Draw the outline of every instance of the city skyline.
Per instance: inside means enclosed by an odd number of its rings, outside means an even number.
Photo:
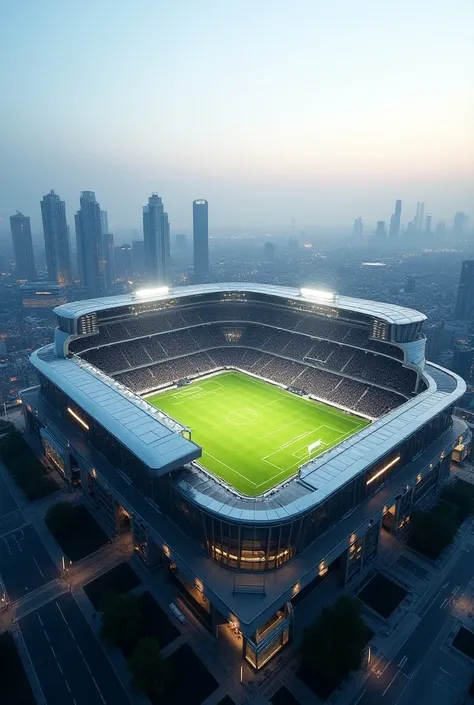
[[[5,106],[1,161],[0,215],[5,219],[18,208],[31,215],[34,232],[40,217],[32,209],[46,189],[56,187],[68,204],[83,188],[94,188],[109,210],[111,227],[136,227],[141,194],[159,190],[177,230],[192,227],[188,203],[202,193],[213,205],[214,225],[238,227],[297,222],[333,226],[351,222],[361,213],[366,223],[388,218],[385,205],[400,197],[409,213],[421,198],[439,220],[448,220],[455,211],[472,213],[473,141],[469,70],[474,58],[468,30],[472,23],[473,4],[461,0],[454,5],[436,7],[424,0],[415,5],[402,0],[395,13],[372,0],[356,10],[345,0],[330,6],[304,0],[292,4],[242,1],[238,7],[207,0],[196,14],[191,1],[164,8],[147,0],[117,10],[108,0],[98,6],[87,0],[77,8],[46,0],[42,13],[29,12],[30,1],[8,5],[0,33],[7,70],[0,86],[12,98]],[[150,41],[157,21],[163,29],[160,42]],[[8,27],[22,26],[21,47]],[[86,57],[80,49],[85,32],[90,40]],[[103,26],[108,26],[112,41],[103,43]],[[159,92],[148,89],[156,80],[159,66]],[[57,70],[57,55],[61,55],[61,71]],[[20,85],[22,100],[15,100]],[[50,73],[56,80],[43,81]]]

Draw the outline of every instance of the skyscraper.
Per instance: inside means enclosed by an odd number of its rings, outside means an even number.
[[[17,211],[16,214],[10,217],[10,222],[15,262],[15,274],[17,279],[22,279],[35,280],[36,276],[30,224],[30,218]]]
[[[360,216],[354,220],[353,227],[353,232],[354,238],[359,239],[361,239],[363,235],[363,222],[361,217]]]
[[[208,201],[201,199],[193,201],[193,235],[194,257],[194,283],[198,284],[207,282],[209,279],[209,257],[208,234]]]
[[[143,225],[145,256],[145,262],[146,276],[150,284],[157,285],[166,285],[168,280],[168,252],[169,248],[167,242],[169,235],[169,224],[167,214],[164,213],[162,199],[154,192],[151,197],[149,197],[147,205],[143,207]]]
[[[143,275],[145,271],[145,261],[144,240],[134,240],[132,243],[132,268],[134,274]]]
[[[431,233],[432,221],[432,217],[431,213],[428,213],[426,217],[425,228],[426,233],[429,234]]]
[[[391,217],[389,231],[389,239],[394,240],[399,238],[400,232],[401,211],[402,207],[402,201],[396,199],[395,210]]]
[[[106,233],[102,234],[103,260],[105,287],[108,292],[111,289],[115,279],[114,241],[114,234]],[[101,211],[102,214],[105,211]]]
[[[377,221],[377,224],[375,232],[375,238],[378,243],[383,243],[385,242],[386,234],[386,226],[385,221]]]
[[[420,205],[419,213],[418,226],[418,230],[421,231],[423,230],[424,222],[424,202],[421,202]]]
[[[453,235],[457,240],[462,238],[465,225],[466,218],[466,214],[462,212],[457,212],[454,217],[453,230]]]
[[[108,216],[107,211],[103,210],[100,210],[100,215],[101,231],[103,235],[108,234],[109,232],[108,220]]]
[[[457,296],[454,316],[456,320],[474,320],[474,260],[467,260],[463,262],[461,271],[460,280]]]
[[[132,246],[129,244],[125,244],[115,247],[115,266],[117,278],[127,278],[131,276],[133,267],[132,262]]]
[[[48,280],[52,282],[56,282],[60,284],[70,284],[72,280],[68,228],[66,219],[65,202],[60,200],[58,193],[57,195],[52,189],[49,194],[45,195],[40,203],[42,217],[48,275]]]
[[[95,193],[91,191],[82,191],[80,199],[80,209],[75,216],[78,269],[81,285],[86,289],[89,296],[94,297],[103,294],[105,289],[105,279],[100,207],[95,197]]]
[[[167,261],[169,261],[171,255],[170,246],[170,225],[168,215],[165,211],[164,216],[164,228],[165,246],[165,250]]]

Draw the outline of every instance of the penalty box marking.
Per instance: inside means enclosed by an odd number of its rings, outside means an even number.
[[[318,456],[321,451],[335,444],[341,439],[348,435],[352,435],[352,431],[345,434],[327,425],[323,425],[317,428],[299,435],[290,441],[284,444],[274,451],[263,458],[262,461],[270,465],[282,473],[291,469],[298,465],[304,460],[308,458],[307,448],[309,444],[306,442],[304,446],[300,445],[303,439],[308,439],[308,436],[316,436],[316,440],[321,440],[321,445],[317,450]],[[296,443],[300,444],[298,448],[291,452],[291,456],[297,458],[296,462],[289,464],[283,471],[281,465],[277,465],[269,459],[284,450],[289,451],[289,446]],[[330,442],[323,441],[321,438],[325,428],[333,432]],[[333,434],[337,434],[335,438]]]

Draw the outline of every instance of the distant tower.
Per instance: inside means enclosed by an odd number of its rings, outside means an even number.
[[[144,240],[134,240],[132,243],[132,265],[133,273],[139,275],[143,275],[145,271],[145,259]]]
[[[446,236],[447,229],[446,225],[444,221],[439,221],[437,224],[435,232],[436,237],[444,239]]]
[[[201,199],[193,201],[193,234],[194,256],[194,283],[198,284],[207,282],[209,279],[209,257],[208,234],[208,201]]]
[[[353,232],[354,238],[359,239],[361,239],[363,235],[363,222],[361,217],[360,216],[354,220],[353,228]]]
[[[402,207],[402,200],[396,200],[395,209],[394,213],[391,217],[389,231],[389,239],[394,240],[399,238],[400,232],[401,211]]]
[[[116,277],[115,274],[114,247],[114,238],[113,234],[107,233],[102,235],[103,259],[105,282],[105,287],[108,292],[111,289]],[[105,211],[101,211],[102,214]]]
[[[143,207],[143,225],[146,275],[150,284],[157,285],[166,285],[168,281],[168,252],[169,248],[167,242],[169,235],[169,225],[167,216],[164,212],[162,200],[155,192],[150,196],[147,205]]]
[[[16,214],[10,217],[10,222],[12,239],[15,261],[15,274],[17,279],[36,280],[36,276],[30,222],[30,218],[17,211]]]
[[[432,217],[431,213],[428,213],[426,217],[425,230],[427,234],[430,234],[431,233],[432,221]]]
[[[106,210],[100,210],[100,218],[102,236],[109,233],[108,219],[108,215]]]
[[[165,246],[165,250],[167,261],[169,262],[171,256],[170,233],[170,225],[169,220],[168,213],[164,212],[164,228]]]
[[[469,321],[474,319],[474,260],[465,260],[462,265],[461,273],[455,308],[454,318],[457,320],[464,320]]]
[[[56,282],[60,284],[69,284],[72,282],[70,253],[69,240],[69,232],[66,219],[65,204],[52,189],[49,194],[45,195],[40,203],[42,217],[48,275],[48,280],[52,282]]]
[[[385,221],[377,221],[377,224],[375,232],[375,237],[376,241],[380,243],[384,243],[386,238],[386,225]]]
[[[454,217],[453,230],[453,236],[458,239],[462,238],[466,220],[466,214],[462,212],[457,212]]]
[[[423,230],[424,220],[424,202],[421,202],[420,205],[419,213],[418,226],[418,230],[421,231]]]
[[[133,257],[133,252],[131,244],[123,244],[115,248],[115,266],[117,278],[127,278],[131,276],[133,267],[132,259]]]
[[[415,230],[418,230],[419,228],[420,216],[420,206],[421,206],[420,202],[417,202],[415,219],[414,220],[414,224]]]
[[[80,199],[80,209],[75,216],[77,256],[78,263],[79,277],[82,286],[86,289],[89,296],[94,297],[102,295],[105,290],[105,279],[100,205],[96,200],[95,193],[91,191],[82,191]]]

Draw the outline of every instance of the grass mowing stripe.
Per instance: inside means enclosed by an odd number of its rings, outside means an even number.
[[[200,464],[243,494],[257,496],[294,474],[299,466],[342,441],[370,423],[365,419],[320,402],[300,397],[267,382],[237,371],[227,371],[207,379],[200,379],[182,388],[169,390],[147,397],[148,402],[191,429],[193,440],[204,448]],[[321,444],[305,457],[307,447],[318,440]]]

